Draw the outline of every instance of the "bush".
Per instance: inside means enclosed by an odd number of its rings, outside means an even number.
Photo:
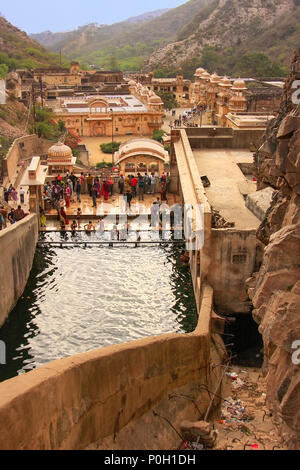
[[[103,153],[110,154],[119,150],[121,143],[122,142],[108,142],[110,143],[100,145],[100,147]]]
[[[105,162],[104,160],[101,162],[96,163],[96,168],[101,169],[108,167],[112,167],[114,165],[110,162],[111,163]]]
[[[152,139],[157,141],[161,143],[163,143],[163,137],[165,133],[165,131],[161,130],[156,130],[153,132]]]
[[[8,66],[5,64],[0,64],[0,78],[5,78],[9,70]]]

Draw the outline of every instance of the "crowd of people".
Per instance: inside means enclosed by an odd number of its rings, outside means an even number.
[[[10,188],[3,188],[4,199],[7,205],[10,202],[18,203],[19,198],[20,196],[20,203],[23,204],[24,204],[25,200],[25,190],[21,187],[19,191],[19,192],[14,188],[12,184],[8,187]]]
[[[63,177],[58,175],[50,182],[44,184],[44,193],[45,211],[40,207],[40,220],[42,229],[46,227],[46,212],[54,208],[57,212],[57,217],[61,224],[62,229],[71,224],[66,211],[70,206],[72,202],[76,202],[81,203],[81,195],[87,192],[92,200],[92,205],[95,209],[99,201],[103,198],[104,201],[108,201],[110,197],[114,196],[114,181],[109,178],[101,180],[98,176],[94,176],[90,174],[77,176],[68,173]],[[131,209],[133,199],[138,198],[139,201],[144,201],[144,195],[153,195],[160,190],[161,201],[166,201],[171,180],[169,173],[162,172],[161,176],[157,176],[153,173],[149,174],[147,172],[143,174],[139,173],[136,175],[126,175],[120,174],[117,184],[117,193],[123,196],[126,211]],[[11,184],[8,189],[4,188],[4,197],[6,205],[0,206],[0,230],[22,219],[27,215],[22,208],[22,204],[24,204],[25,190],[21,187],[18,192]],[[17,205],[20,197],[20,205],[16,208],[10,208],[10,201]],[[77,212],[77,227],[81,214],[80,207]]]
[[[75,177],[73,173],[62,178],[59,174],[51,183],[46,183],[44,187],[44,198],[47,209],[56,209],[59,217],[67,221],[65,211],[63,206],[70,207],[71,202],[81,202],[81,196],[83,192],[87,191],[92,200],[92,205],[95,209],[102,196],[104,201],[108,201],[110,197],[114,196],[114,182],[109,178],[105,179],[101,182],[100,177],[89,174],[86,177],[82,172],[80,177]],[[131,211],[131,203],[133,199],[138,197],[138,201],[144,201],[144,195],[149,194],[154,195],[156,191],[158,182],[162,201],[166,200],[166,196],[171,182],[170,175],[163,172],[160,177],[154,175],[154,173],[149,174],[126,175],[120,174],[118,181],[118,193],[123,196],[127,206]]]
[[[25,213],[20,204],[17,208],[18,209],[10,208],[10,209],[7,207],[3,205],[1,206],[0,207],[0,230],[2,230],[6,228],[11,224],[12,225],[21,220],[29,213]]]
[[[25,190],[21,187],[18,192],[11,184],[9,188],[3,187],[3,195],[5,203],[0,205],[0,231],[15,223],[23,219],[28,213],[24,212],[22,206],[25,201]],[[14,205],[16,207],[11,207]]]
[[[179,115],[177,119],[175,119],[173,123],[171,120],[170,124],[171,126],[180,127],[184,126],[187,127],[198,127],[196,123],[192,122],[189,121],[196,116],[200,116],[200,113],[206,111],[206,107],[202,107],[198,109],[197,106],[190,111],[184,111],[182,115]],[[172,113],[172,117],[176,115]]]

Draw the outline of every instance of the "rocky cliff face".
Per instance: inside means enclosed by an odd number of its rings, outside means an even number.
[[[276,27],[278,21],[283,22],[287,21],[288,14],[295,17],[299,15],[297,0],[250,0],[211,0],[208,6],[199,13],[195,10],[195,18],[179,32],[177,37],[178,41],[169,44],[153,53],[144,68],[145,71],[150,71],[158,67],[170,67],[170,63],[174,69],[182,65],[185,61],[192,57],[201,57],[204,46],[211,46],[223,49],[232,47],[241,54],[252,51],[262,51],[269,52],[275,41],[276,45],[284,39],[276,36]],[[273,27],[275,31],[257,44],[257,38],[263,37],[266,31],[271,30]],[[287,28],[284,33],[286,41],[293,32]]]
[[[268,389],[267,398],[270,409],[280,421],[283,438],[290,448],[298,449],[300,444],[300,364],[296,364],[300,356],[296,351],[296,347],[300,350],[300,105],[296,103],[300,96],[296,91],[296,81],[300,79],[300,49],[298,49],[293,60],[291,73],[285,85],[284,96],[279,114],[270,125],[265,136],[264,144],[255,156],[255,162],[259,189],[270,185],[276,190],[271,206],[257,233],[257,237],[266,244],[261,269],[248,282],[249,294],[254,306],[253,316],[263,337],[265,352],[265,369]],[[299,345],[294,344],[299,340]]]

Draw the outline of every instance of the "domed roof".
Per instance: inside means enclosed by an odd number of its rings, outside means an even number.
[[[149,91],[146,87],[143,87],[141,90],[141,95],[146,96],[148,95]]]
[[[48,149],[48,156],[51,157],[61,157],[63,158],[68,157],[72,157],[72,151],[70,147],[66,145],[61,142],[59,142],[55,144]]]
[[[236,80],[235,80],[233,84],[233,89],[246,90],[246,86],[245,81],[240,78]]]
[[[219,83],[221,79],[215,71],[212,76],[211,74],[211,83]]]
[[[160,97],[154,94],[155,95],[153,95],[149,98],[149,102],[153,104],[162,104],[162,101]]]
[[[136,82],[134,80],[130,80],[128,83],[128,86],[132,87],[136,86]]]
[[[200,76],[205,72],[207,71],[205,69],[200,67],[201,68],[198,68],[196,69],[195,76],[199,76],[198,77]]]
[[[210,79],[211,75],[210,77],[210,74],[206,71],[202,73],[201,77],[204,79]]]
[[[231,80],[226,76],[224,76],[220,82],[219,85],[222,86],[227,87],[231,87]]]

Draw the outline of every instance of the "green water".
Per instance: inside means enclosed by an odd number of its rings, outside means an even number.
[[[0,330],[0,339],[6,343],[7,352],[6,365],[0,365],[0,381],[32,370],[50,361],[110,345],[131,341],[154,335],[159,335],[170,332],[185,333],[193,331],[197,323],[197,314],[190,272],[179,260],[185,247],[171,244],[165,247],[151,246],[135,248],[131,246],[113,247],[103,247],[37,248],[29,281],[23,294],[8,320]],[[76,236],[82,241],[93,239],[98,234],[87,235],[81,234]],[[46,240],[62,240],[61,235],[44,235]],[[63,240],[70,240],[71,235],[65,235]]]

